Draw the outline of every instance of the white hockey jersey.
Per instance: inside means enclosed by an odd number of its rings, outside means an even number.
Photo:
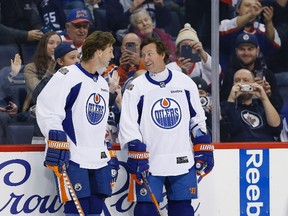
[[[79,167],[90,169],[96,169],[106,166],[110,156],[108,151],[104,142],[109,111],[108,105],[109,97],[109,88],[106,80],[100,76],[89,73],[79,64],[62,68],[56,72],[37,98],[36,115],[38,124],[47,141],[49,130],[62,130],[66,132],[68,139],[67,141],[70,142],[71,160],[81,166]]]
[[[164,176],[173,176],[187,173],[194,163],[193,150],[190,138],[190,133],[192,128],[197,127],[202,128],[205,132],[206,128],[204,109],[201,107],[198,90],[191,78],[181,72],[169,70],[167,74],[169,74],[167,79],[162,82],[158,82],[152,79],[148,72],[135,79],[125,91],[123,97],[120,124],[119,140],[122,148],[127,148],[126,144],[130,141],[137,139],[141,141],[147,145],[147,150],[150,154],[149,161],[149,170],[153,175]]]

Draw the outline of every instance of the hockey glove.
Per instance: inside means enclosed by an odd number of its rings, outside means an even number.
[[[142,180],[142,172],[146,172],[148,176],[149,172],[148,171],[149,167],[148,162],[149,156],[149,152],[146,151],[146,144],[143,143],[138,140],[133,140],[128,143],[128,158],[127,162],[128,172],[131,173],[132,178],[139,184],[141,185],[143,183]]]
[[[118,170],[120,169],[119,164],[119,162],[117,158],[117,154],[115,150],[112,149],[112,146],[110,142],[106,142],[107,148],[109,151],[110,156],[111,158],[109,162],[108,163],[111,168],[111,175],[112,179],[110,184],[112,188],[115,184],[117,180],[118,176]]]
[[[202,177],[206,176],[212,170],[214,166],[214,154],[213,156],[214,147],[212,143],[211,145],[211,140],[209,135],[204,134],[204,135],[197,137],[193,139],[194,147],[194,154],[195,166],[197,174],[198,175]]]
[[[44,164],[47,168],[52,169],[57,177],[61,176],[63,169],[67,168],[69,159],[70,159],[69,143],[67,141],[66,133],[62,131],[56,130],[51,130],[50,129],[49,134],[48,146],[45,159]]]

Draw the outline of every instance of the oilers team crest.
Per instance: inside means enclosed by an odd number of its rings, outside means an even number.
[[[166,129],[171,129],[177,126],[179,123],[181,119],[181,110],[179,105],[174,99],[170,98],[164,98],[157,100],[152,107],[151,114],[151,116],[155,124],[161,128]]]
[[[94,93],[92,94],[91,94],[87,101],[86,106],[86,115],[89,122],[94,125],[98,124],[102,120],[105,115],[106,109],[106,104],[104,99],[100,94]]]

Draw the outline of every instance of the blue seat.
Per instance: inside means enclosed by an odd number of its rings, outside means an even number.
[[[20,55],[20,51],[19,48],[17,44],[0,44],[0,69],[6,66],[10,66],[11,65],[10,62],[11,59],[14,59],[15,55],[15,54],[19,53]]]
[[[34,132],[34,125],[30,124],[13,123],[8,125],[8,129],[7,134],[9,142],[9,144],[31,144]]]

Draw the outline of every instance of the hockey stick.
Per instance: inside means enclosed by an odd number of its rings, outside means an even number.
[[[77,196],[72,184],[69,177],[65,166],[63,166],[63,177],[65,182],[66,182],[69,192],[72,197],[73,201],[80,216],[85,216],[84,212],[80,203]]]
[[[152,202],[154,205],[159,216],[163,216],[162,215],[159,205],[155,196],[151,189],[151,188],[148,183],[148,181],[146,177],[146,173],[144,172],[141,173],[141,174],[143,181],[143,183],[148,193],[151,198]]]

